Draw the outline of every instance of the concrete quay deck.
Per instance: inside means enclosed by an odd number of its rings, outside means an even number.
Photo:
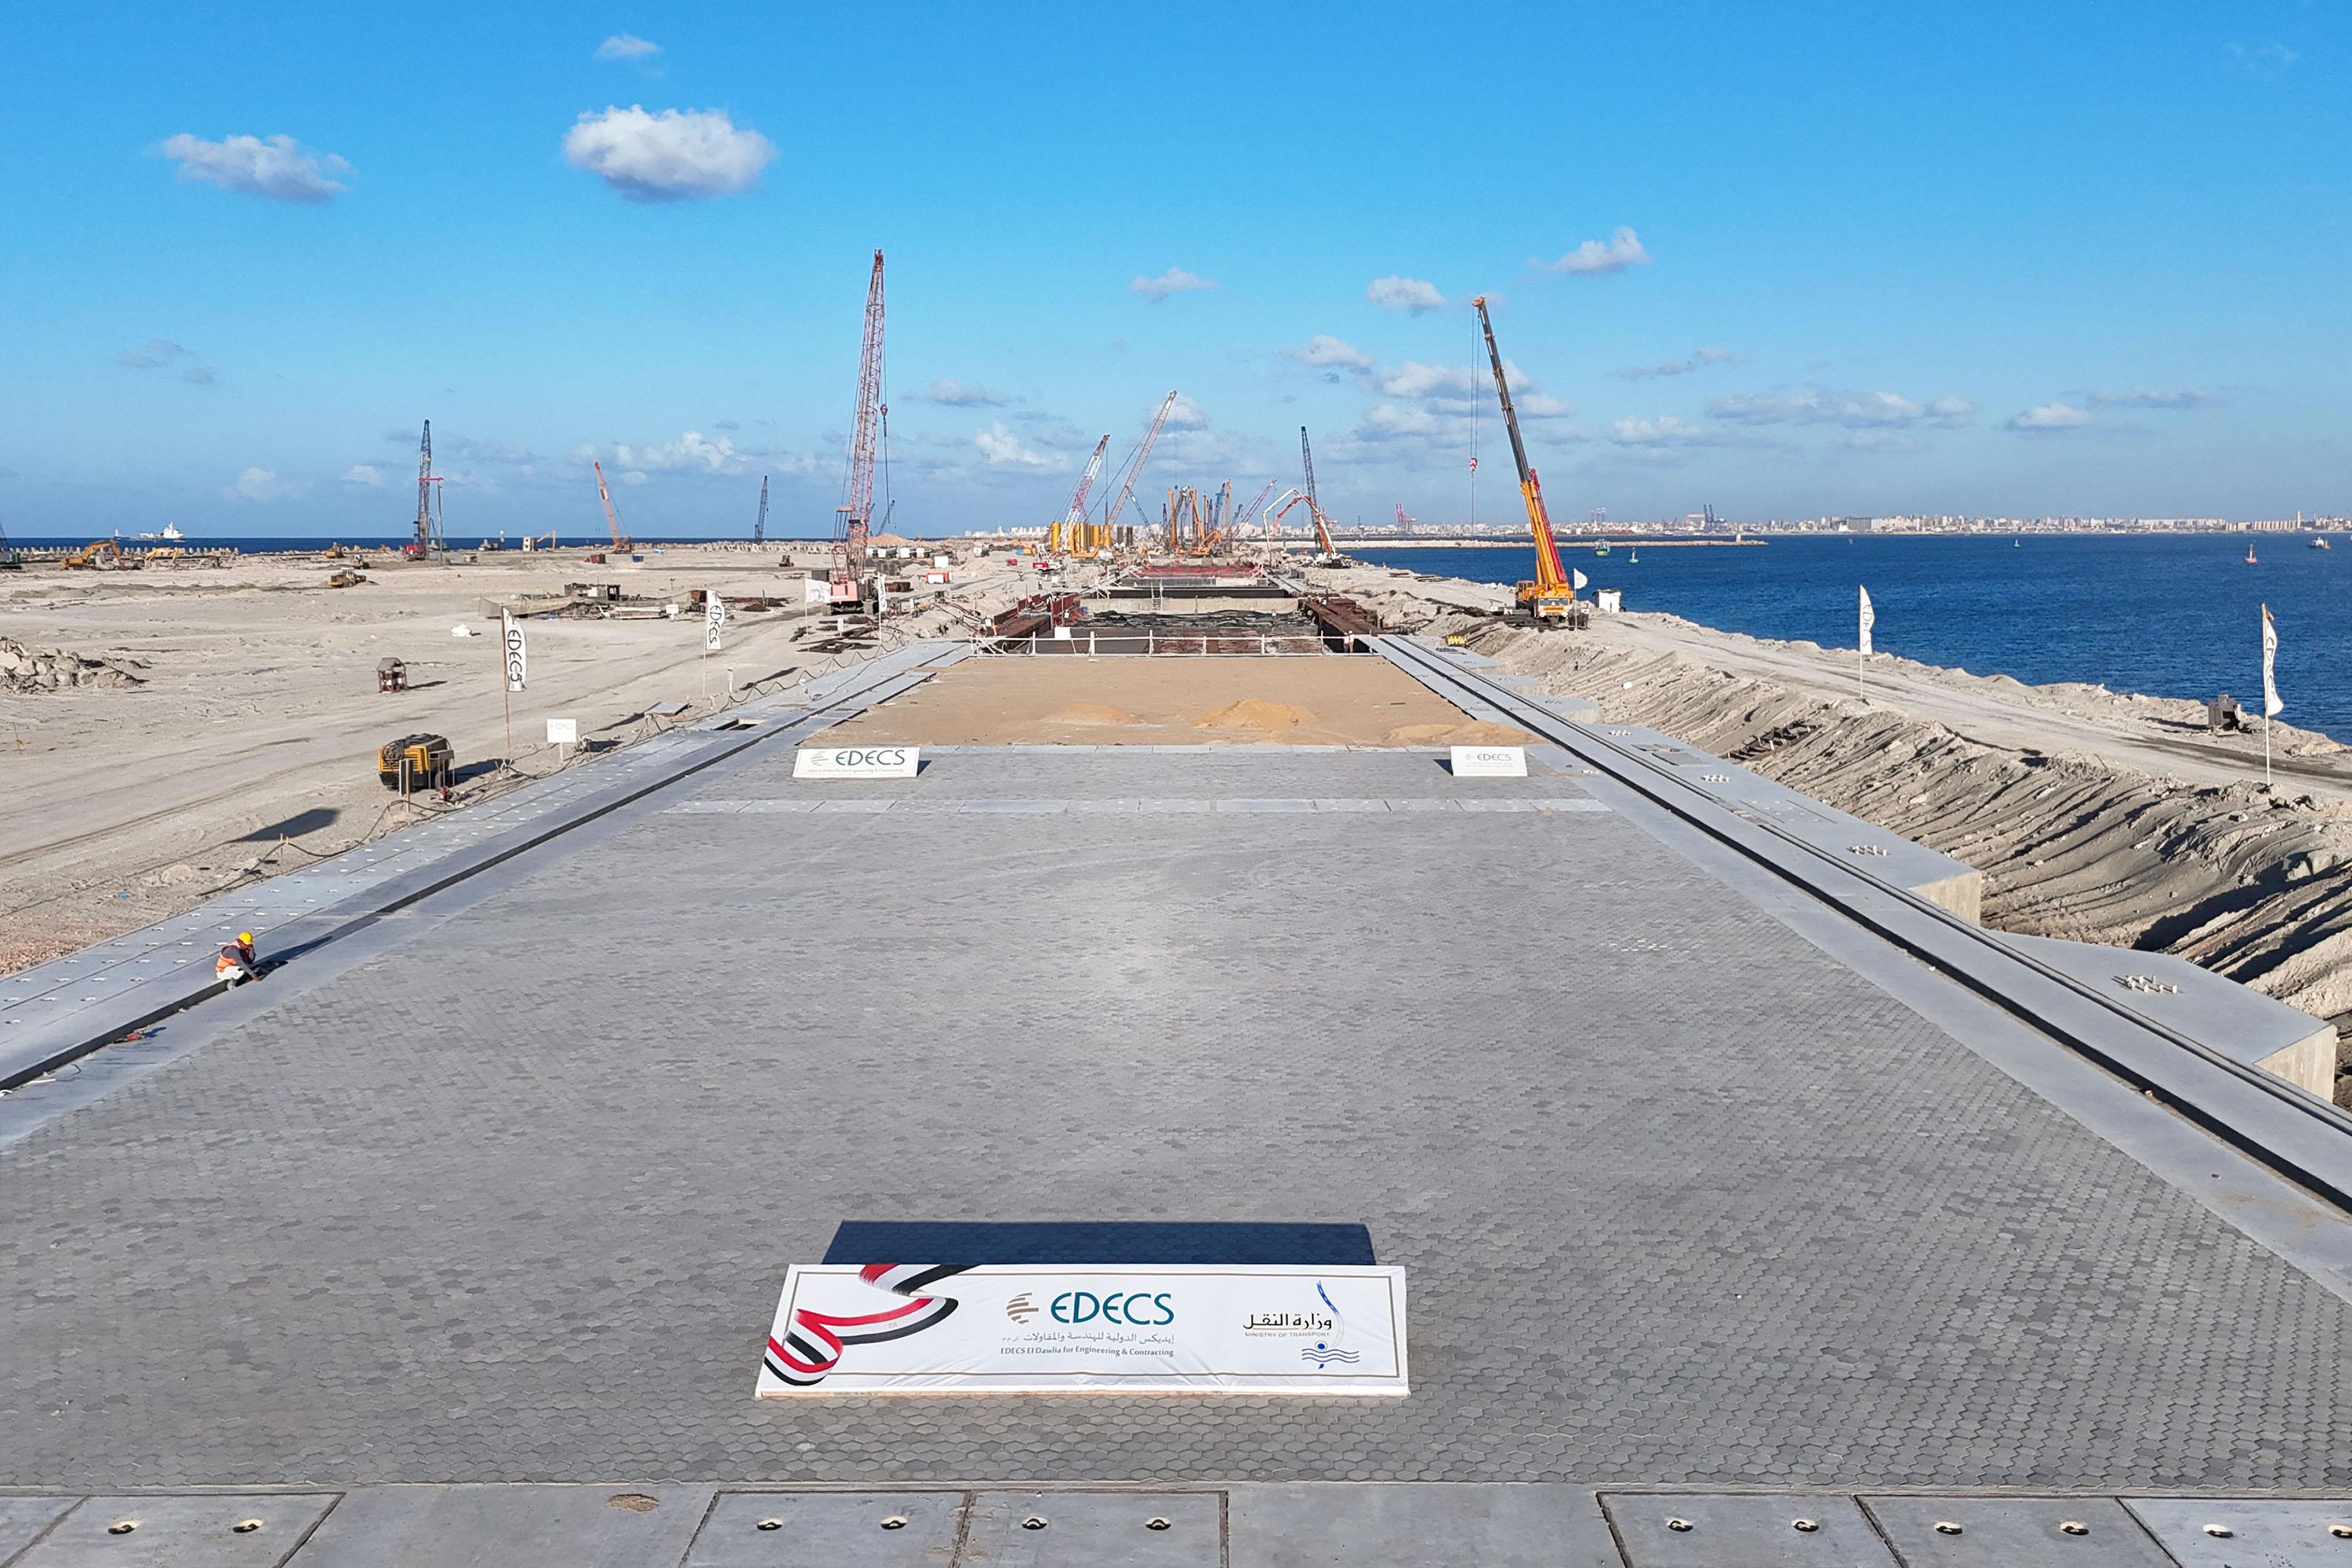
[[[967,747],[935,752],[911,782],[796,783],[782,738],[750,746],[404,906],[252,988],[182,1014],[169,1056],[110,1078],[116,1046],[1,1101],[0,1488],[0,1564],[971,1563],[2174,1563],[2352,1562],[2352,1231],[2339,1207],[1570,753],[1539,746],[1528,780],[1454,779],[1425,747]],[[1031,1396],[753,1401],[751,1382],[785,1264],[816,1259],[844,1220],[1359,1222],[1412,1279],[1414,1392],[1404,1400]]]

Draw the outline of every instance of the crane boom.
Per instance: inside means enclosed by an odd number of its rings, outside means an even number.
[[[1234,515],[1231,527],[1236,539],[1240,532],[1259,511],[1274,490],[1278,481],[1268,480],[1254,500]]]
[[[593,461],[592,466],[594,469],[600,499],[612,537],[614,551],[627,551],[632,542],[630,537],[624,534],[618,522],[616,510],[601,468],[601,461]]]
[[[1301,426],[1302,463],[1305,476],[1304,496],[1308,504],[1317,532],[1318,550],[1326,557],[1336,554],[1326,516],[1320,508],[1317,496],[1312,459],[1307,426]]]
[[[865,315],[858,395],[850,449],[845,503],[837,510],[837,530],[829,599],[834,604],[856,603],[863,596],[858,576],[865,563],[875,479],[877,431],[882,416],[881,394],[884,327],[884,254],[878,247],[874,254]]]
[[[763,475],[752,539],[754,545],[764,543],[764,527],[769,509],[769,477]]]
[[[1529,463],[1484,296],[1473,300],[1490,359],[1514,456],[1535,546],[1536,579],[1517,584],[1517,601],[1539,620],[1569,618],[1576,614],[1575,589],[1562,567],[1536,471]]]
[[[441,481],[440,478],[431,474],[432,454],[430,422],[426,419],[424,423],[420,444],[417,514],[415,522],[415,539],[404,553],[418,559],[429,558],[436,543],[431,486]]]
[[[1107,523],[1116,519],[1131,497],[1139,476],[1179,395],[1177,391],[1170,391],[1131,458],[1123,467],[1123,481],[1119,492],[1106,512]],[[1144,521],[1148,530],[1150,521],[1147,517]],[[1142,510],[1137,502],[1139,514]]]

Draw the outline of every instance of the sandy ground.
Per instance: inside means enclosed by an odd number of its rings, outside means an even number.
[[[845,743],[972,744],[1190,744],[1244,742],[1411,746],[1526,742],[1524,731],[1471,719],[1380,658],[1303,656],[1274,658],[1005,657],[966,661],[940,673],[921,687],[827,732]]]
[[[775,549],[713,546],[649,552],[643,564],[583,565],[580,551],[481,555],[471,564],[408,565],[377,559],[360,587],[327,589],[335,563],[307,557],[253,557],[219,571],[65,572],[51,566],[0,574],[0,637],[33,649],[62,648],[130,668],[139,684],[25,690],[0,682],[0,774],[12,809],[0,817],[0,973],[169,915],[248,879],[308,862],[397,827],[402,816],[374,773],[374,749],[406,732],[445,733],[459,759],[461,806],[515,786],[484,768],[508,752],[498,623],[480,615],[477,600],[556,592],[566,582],[610,582],[657,602],[702,586],[728,595],[800,595],[801,569],[781,570]],[[795,613],[742,613],[729,626],[722,652],[705,658],[698,612],[675,619],[529,620],[530,688],[512,700],[513,760],[521,774],[542,775],[558,765],[544,721],[570,716],[588,742],[623,744],[726,704],[730,668],[740,692],[772,692],[857,657],[807,652],[824,633]],[[984,611],[1011,600],[1006,574],[982,562],[959,568],[951,594]],[[888,639],[942,633],[961,623],[940,609],[891,624]],[[386,655],[407,661],[410,690],[378,694],[374,667]],[[652,711],[684,702],[683,717]]]

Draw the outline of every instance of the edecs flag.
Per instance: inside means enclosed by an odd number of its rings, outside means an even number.
[[[2284,705],[2275,684],[2274,661],[2278,645],[2278,637],[2271,613],[2265,604],[2262,608],[2263,678],[2264,695],[2264,713],[2267,718],[2281,713]]]
[[[1859,587],[1859,640],[1858,645],[1860,653],[1866,658],[1874,652],[1872,634],[1875,620],[1874,609],[1865,587]]]

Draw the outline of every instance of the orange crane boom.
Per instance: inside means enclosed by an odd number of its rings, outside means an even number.
[[[624,534],[618,522],[616,511],[599,461],[593,461],[600,499],[612,537],[614,551],[626,552],[631,548],[632,539]]]
[[[1535,547],[1536,579],[1517,584],[1517,602],[1539,621],[1569,620],[1578,615],[1573,585],[1562,567],[1537,474],[1529,463],[1484,297],[1472,300],[1479,320],[1515,458]]]

